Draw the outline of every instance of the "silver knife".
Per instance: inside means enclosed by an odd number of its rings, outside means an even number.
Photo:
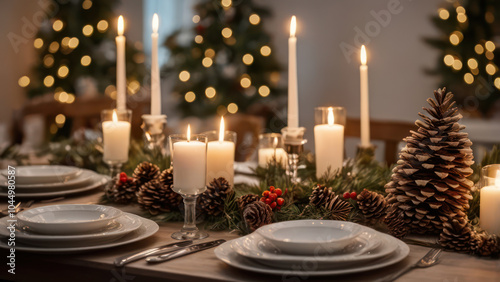
[[[226,240],[222,239],[218,240],[216,240],[208,242],[198,244],[187,247],[170,253],[157,256],[151,256],[146,258],[146,261],[151,263],[156,262],[163,262],[190,254],[194,253],[214,247],[226,242]]]
[[[129,254],[116,258],[114,262],[115,266],[121,267],[128,263],[139,260],[139,259],[150,256],[156,254],[162,254],[171,252],[176,251],[185,247],[193,243],[192,239],[191,240],[183,241],[172,243],[138,252]]]

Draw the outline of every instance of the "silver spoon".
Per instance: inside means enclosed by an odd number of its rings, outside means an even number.
[[[431,249],[428,253],[417,262],[414,264],[410,265],[396,273],[393,274],[387,277],[380,281],[393,281],[395,280],[404,274],[415,268],[426,268],[434,265],[438,263],[438,258],[440,254],[442,251],[442,249]]]

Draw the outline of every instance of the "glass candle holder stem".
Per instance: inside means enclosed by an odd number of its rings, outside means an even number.
[[[288,162],[287,173],[290,178],[290,181],[294,184],[300,183],[300,179],[298,177],[298,171],[299,159],[300,155],[303,151],[303,145],[308,142],[303,137],[305,133],[305,127],[296,128],[292,128],[286,127],[282,129],[282,133],[284,146],[288,156]]]

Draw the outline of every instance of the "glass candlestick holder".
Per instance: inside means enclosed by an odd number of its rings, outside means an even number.
[[[132,110],[119,110],[113,109],[111,110],[104,110],[101,112],[101,116],[103,136],[103,160],[109,167],[109,173],[112,178],[116,176],[120,171],[123,164],[128,161],[128,157],[130,144],[131,120],[132,114]]]
[[[154,157],[158,156],[163,157],[166,155],[166,141],[165,132],[167,124],[167,115],[149,115],[145,114],[147,115],[142,115],[143,123],[141,126],[144,132],[143,141],[144,139],[144,148]]]
[[[292,128],[286,127],[282,129],[282,135],[285,151],[287,152],[288,158],[287,175],[289,176],[292,183],[295,184],[299,183],[300,179],[299,179],[297,174],[300,154],[303,152],[303,145],[308,141],[303,138],[305,133],[305,127],[296,128]]]
[[[206,232],[199,231],[196,225],[196,203],[198,196],[206,190],[205,182],[206,180],[207,154],[207,137],[204,135],[196,135],[190,136],[188,128],[188,135],[176,134],[169,136],[169,142],[173,171],[173,191],[179,194],[183,197],[184,205],[184,224],[181,230],[172,234],[172,238],[180,240],[192,239],[202,239],[209,236]]]

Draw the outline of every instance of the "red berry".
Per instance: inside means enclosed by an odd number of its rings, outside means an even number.
[[[282,190],[280,188],[276,188],[278,189],[275,189],[274,193],[278,194],[277,195],[277,196],[281,196],[282,194]]]
[[[351,199],[355,200],[357,196],[357,193],[355,192],[351,192],[350,195]]]
[[[276,202],[272,202],[270,205],[270,206],[273,210],[277,205],[277,203]]]
[[[260,201],[265,202],[266,198],[264,197],[263,196],[260,200]]]
[[[121,172],[120,175],[120,177],[127,177],[127,174],[125,172]]]
[[[284,204],[284,199],[280,197],[280,198],[277,199],[277,203],[280,207],[281,206]]]
[[[266,192],[265,190],[262,194],[262,196],[267,197],[268,197],[270,192],[266,190]]]
[[[120,182],[124,183],[127,182],[128,178],[126,176],[124,177],[120,176]]]
[[[276,189],[275,188],[274,186],[270,186],[269,191],[272,192]]]
[[[272,201],[270,198],[266,198],[265,201],[266,204],[270,205]]]
[[[349,192],[345,192],[343,195],[344,199],[349,199],[350,197],[350,193]]]
[[[281,206],[277,206],[276,210],[277,208],[277,210],[281,210]]]
[[[277,198],[278,197],[276,193],[270,193],[269,197],[273,200],[271,201],[275,201]]]

